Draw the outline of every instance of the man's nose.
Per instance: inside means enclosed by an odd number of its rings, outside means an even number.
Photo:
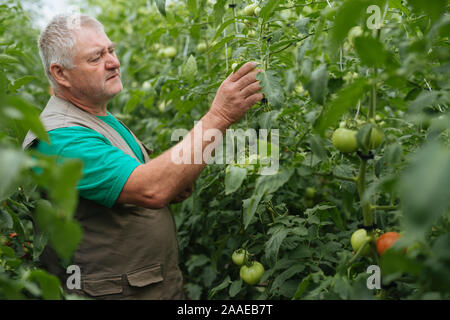
[[[105,66],[108,69],[115,69],[120,67],[120,63],[115,53],[108,53],[108,57],[106,61]]]

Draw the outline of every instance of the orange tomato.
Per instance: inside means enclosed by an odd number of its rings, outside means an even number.
[[[401,236],[399,233],[395,232],[387,232],[380,236],[377,241],[376,244],[377,251],[379,255],[383,255],[385,251],[391,247]]]

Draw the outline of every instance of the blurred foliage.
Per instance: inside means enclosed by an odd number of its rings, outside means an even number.
[[[233,129],[279,129],[280,170],[273,176],[258,175],[263,163],[208,165],[196,183],[194,195],[174,208],[186,291],[191,299],[450,299],[450,209],[450,149],[448,11],[447,1],[441,0],[426,7],[421,1],[346,0],[341,1],[290,1],[270,0],[256,1],[262,8],[259,16],[244,15],[244,8],[252,1],[210,0],[162,1],[110,1],[88,0],[81,4],[82,11],[94,14],[104,24],[106,33],[117,45],[124,90],[108,104],[111,112],[129,126],[143,142],[155,150],[154,157],[172,147],[171,135],[174,129],[188,129],[207,112],[219,85],[231,71],[232,64],[255,60],[265,72],[261,79],[266,100],[254,106]],[[42,108],[48,99],[47,84],[37,55],[35,41],[36,33],[19,6],[2,6],[2,32],[17,19],[24,19],[15,35],[3,32],[0,43],[1,101],[8,101],[2,109],[2,152],[0,158],[2,206],[0,212],[3,243],[18,241],[16,245],[2,245],[0,253],[0,298],[54,297],[54,290],[43,293],[36,279],[48,276],[40,271],[32,274],[38,264],[44,236],[31,235],[34,207],[50,242],[65,259],[69,257],[80,235],[72,219],[74,182],[57,179],[66,170],[79,167],[74,162],[59,166],[51,158],[22,152],[18,146],[28,127],[45,139],[34,108]],[[350,237],[369,216],[378,227],[374,235],[390,231],[400,231],[403,235],[383,256],[359,257],[351,250]],[[384,142],[366,159],[354,153],[343,155],[334,148],[330,140],[333,130],[341,125],[358,131],[359,146],[369,139],[372,126],[365,123],[376,124],[384,134]],[[240,280],[238,268],[230,261],[233,251],[244,246],[254,259],[260,261],[266,270],[259,285],[249,287]],[[369,265],[380,265],[382,274],[382,290],[369,290],[366,285]],[[378,5],[384,18],[380,31],[369,29],[367,22],[372,14],[365,11],[369,5]],[[29,241],[33,253],[31,262],[22,257],[20,241]],[[41,179],[30,174],[28,169],[37,162],[48,171]],[[60,236],[53,231],[61,226],[68,228],[67,241],[56,241]],[[50,189],[50,204],[41,199],[37,190],[42,187]],[[51,192],[52,188],[65,188],[63,192]],[[305,191],[309,188],[317,190],[312,196]],[[8,239],[13,231],[19,236]],[[65,215],[53,214],[61,209]]]
[[[2,104],[0,111],[0,170],[1,174],[0,187],[0,299],[58,299],[70,297],[63,293],[59,279],[40,268],[39,257],[48,240],[62,260],[69,261],[81,238],[81,228],[72,218],[77,198],[76,183],[81,173],[81,161],[73,160],[62,163],[56,159],[30,151],[24,152],[20,146],[28,130],[32,130],[40,139],[48,141],[48,136],[39,118],[40,111],[46,104],[50,96],[48,92],[49,85],[44,73],[37,48],[38,31],[33,27],[31,16],[25,12],[18,1],[0,5],[0,100]],[[42,167],[42,172],[39,176],[30,170],[34,167]],[[67,179],[69,169],[71,179]]]

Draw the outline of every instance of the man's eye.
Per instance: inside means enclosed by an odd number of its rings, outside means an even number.
[[[100,57],[97,57],[91,60],[94,62],[96,62],[100,60]]]

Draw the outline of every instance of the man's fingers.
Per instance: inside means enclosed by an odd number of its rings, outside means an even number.
[[[245,100],[248,105],[252,106],[263,99],[264,97],[262,93],[261,92],[257,92],[259,93],[256,93],[247,97]]]
[[[234,82],[238,81],[240,79],[244,76],[248,74],[250,72],[256,67],[257,63],[252,61],[246,63],[238,70],[234,73],[233,73],[229,79]]]
[[[239,89],[239,90],[243,90],[245,88],[249,85],[257,81],[256,76],[259,72],[263,72],[260,70],[254,70],[243,77],[236,82],[236,84]]]
[[[240,92],[243,94],[244,98],[248,98],[247,97],[252,95],[258,92],[261,88],[259,82],[255,82],[249,85]]]

